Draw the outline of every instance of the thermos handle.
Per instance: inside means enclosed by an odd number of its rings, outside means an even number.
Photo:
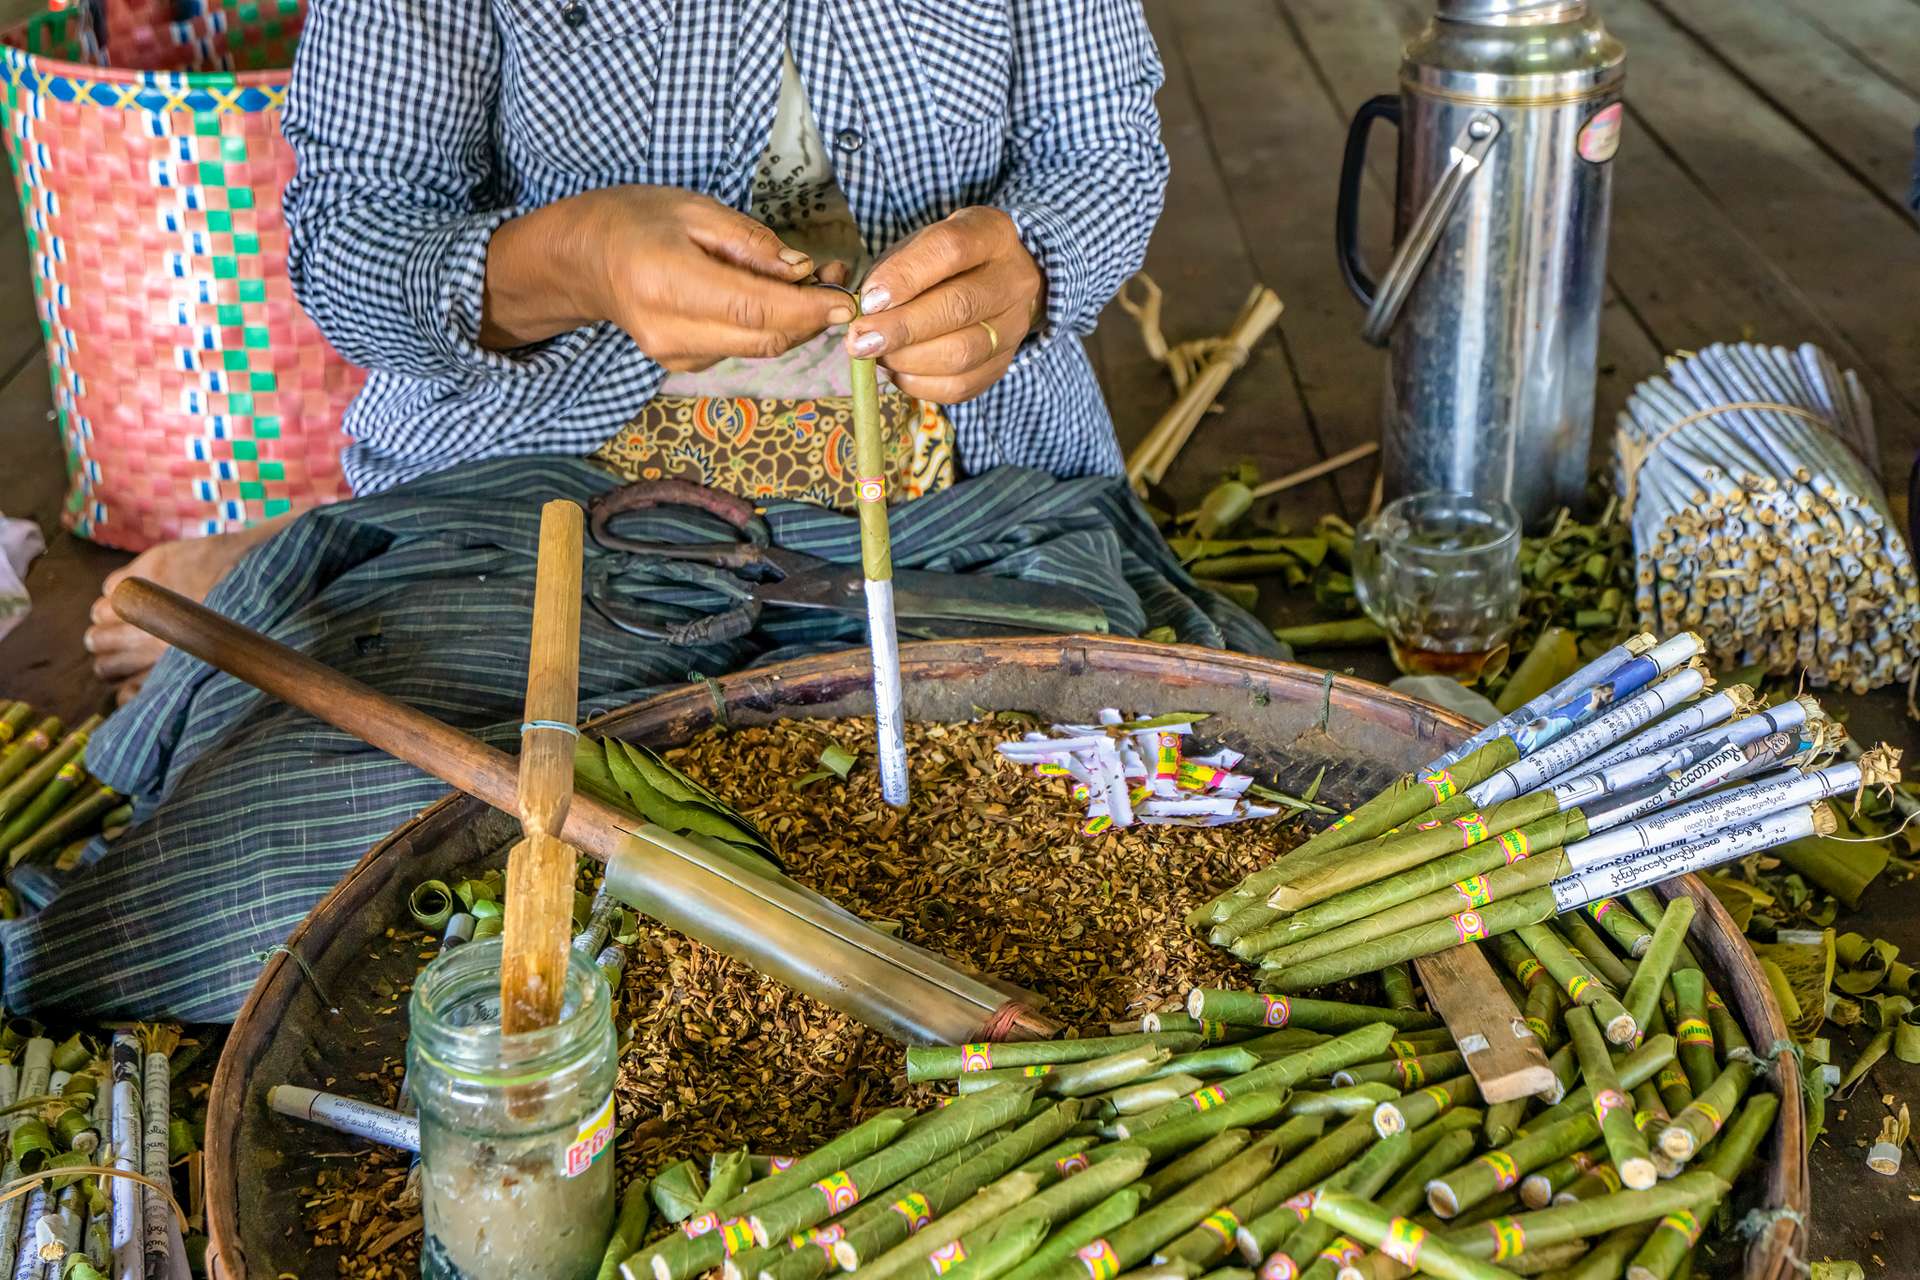
[[[1357,241],[1359,193],[1365,170],[1365,160],[1372,122],[1379,119],[1389,120],[1397,129],[1401,119],[1400,100],[1397,95],[1381,95],[1370,99],[1360,107],[1349,126],[1340,178],[1336,214],[1336,254],[1345,283],[1363,306],[1372,307],[1376,285],[1360,257]]]
[[[1499,118],[1490,112],[1480,111],[1472,116],[1451,148],[1449,163],[1397,250],[1372,300],[1361,334],[1371,345],[1384,346],[1398,316],[1468,186],[1500,132]]]

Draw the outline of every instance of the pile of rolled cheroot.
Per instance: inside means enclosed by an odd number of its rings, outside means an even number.
[[[1636,636],[1459,747],[1402,779],[1299,847],[1203,906],[1191,922],[1210,929],[1213,941],[1262,966],[1264,990],[1296,991],[1351,977],[1469,941],[1533,931],[1555,916],[1583,908],[1604,919],[1611,902],[1634,890],[1832,829],[1826,799],[1897,781],[1896,752],[1878,747],[1849,762],[1830,759],[1842,735],[1809,697],[1762,708],[1746,685],[1710,692],[1698,635],[1685,633],[1662,641]]]
[[[1775,1117],[1777,1098],[1757,1089],[1748,1041],[1683,944],[1691,901],[1682,897],[1636,927],[1649,942],[1638,961],[1612,950],[1604,969],[1631,969],[1623,994],[1650,1032],[1633,1047],[1611,1052],[1589,1001],[1545,1002],[1555,1087],[1540,1099],[1484,1107],[1446,1031],[1406,993],[1387,1007],[1232,990],[1195,989],[1185,1011],[1148,1016],[1146,1031],[1086,1039],[908,1049],[909,1079],[955,1082],[958,1094],[931,1111],[887,1110],[805,1156],[720,1158],[706,1196],[696,1201],[674,1189],[696,1179],[684,1164],[658,1173],[652,1200],[679,1229],[623,1258],[629,1280],[683,1280],[720,1265],[730,1280],[823,1280],[844,1270],[874,1280],[1108,1280],[1118,1275],[1249,1280],[1389,1280],[1414,1273],[1490,1280],[1566,1267],[1554,1274],[1664,1280],[1685,1266],[1705,1222],[1752,1160]],[[1536,989],[1555,984],[1523,966]]]
[[[1875,473],[1879,452],[1868,399],[1853,372],[1842,373],[1820,349],[1805,344],[1795,350],[1740,342],[1669,359],[1667,370],[1637,387],[1620,415],[1616,441],[1617,480],[1631,521],[1637,561],[1637,611],[1647,625],[1700,630],[1717,660],[1730,665],[1761,665],[1778,672],[1801,667],[1816,685],[1830,683],[1861,692],[1909,676],[1920,657],[1920,596],[1912,556]]]

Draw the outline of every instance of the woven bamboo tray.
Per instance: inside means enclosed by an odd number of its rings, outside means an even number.
[[[332,1260],[307,1248],[299,1219],[300,1187],[311,1185],[317,1168],[313,1135],[267,1112],[266,1086],[324,1071],[344,1080],[400,1054],[405,1018],[377,1016],[373,981],[411,982],[413,958],[394,955],[379,972],[369,972],[368,944],[390,927],[410,923],[406,895],[419,880],[503,858],[516,830],[511,818],[457,794],[425,810],[373,849],[287,940],[338,1007],[331,1009],[291,957],[279,953],[267,964],[238,1018],[215,1076],[208,1117],[206,1191],[212,1274],[229,1280],[326,1275]],[[1054,720],[1083,720],[1104,705],[1209,711],[1205,736],[1247,752],[1249,766],[1297,793],[1326,767],[1320,795],[1332,804],[1353,804],[1465,735],[1466,724],[1447,712],[1374,685],[1292,664],[1197,648],[1079,637],[907,645],[901,657],[910,718],[963,721],[976,706],[1026,710]],[[868,666],[859,654],[837,653],[756,669],[654,698],[599,718],[593,730],[665,749],[685,742],[714,722],[720,702],[733,725],[872,713]],[[1660,891],[1692,895],[1699,907],[1690,939],[1757,1046],[1786,1039],[1784,1020],[1743,937],[1714,897],[1690,876]],[[1795,1062],[1785,1055],[1763,1086],[1781,1091],[1779,1120],[1764,1162],[1761,1207],[1808,1213],[1803,1104]],[[1741,1273],[1748,1280],[1788,1280],[1803,1242],[1791,1219],[1781,1216],[1749,1246]]]

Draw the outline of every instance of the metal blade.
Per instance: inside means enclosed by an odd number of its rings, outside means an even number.
[[[893,576],[895,616],[903,623],[938,621],[985,625],[1031,633],[1105,633],[1109,630],[1105,612],[1092,598],[1075,589],[983,575],[962,575],[898,569]],[[760,586],[756,592],[763,604],[802,608],[820,608],[862,617],[867,612],[863,585],[857,569],[849,567],[846,571],[812,574]],[[905,629],[924,634],[955,634],[950,629],[911,627]]]

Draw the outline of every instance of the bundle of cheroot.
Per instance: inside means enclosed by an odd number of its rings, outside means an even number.
[[[1710,693],[1698,636],[1687,633],[1663,641],[1637,636],[1339,819],[1298,848],[1197,909],[1189,923],[1209,930],[1212,941],[1261,966],[1265,991],[1298,991],[1371,972],[1470,941],[1538,929],[1557,915],[1583,910],[1603,928],[1621,928],[1613,914],[1622,894],[1833,829],[1825,800],[1899,782],[1896,751],[1879,746],[1848,762],[1833,758],[1844,735],[1809,697],[1762,708],[1747,685]],[[1607,1029],[1617,1044],[1634,1032],[1617,1018]]]
[[[1661,1280],[1683,1273],[1701,1233],[1769,1134],[1779,1101],[1756,1084],[1757,1057],[1683,942],[1692,902],[1682,897],[1608,937],[1582,936],[1581,945],[1608,949],[1590,968],[1627,975],[1618,993],[1648,1031],[1630,1047],[1606,1043],[1593,1004],[1560,998],[1529,952],[1515,966],[1541,992],[1538,1033],[1553,1047],[1554,1088],[1527,1103],[1485,1106],[1438,1018],[1415,1007],[1410,986],[1388,1007],[1220,988],[1193,990],[1185,1011],[1148,1015],[1141,1031],[1091,1038],[908,1049],[907,1078],[942,1088],[941,1105],[922,1112],[890,1108],[804,1156],[717,1154],[706,1173],[686,1161],[655,1174],[652,1202],[676,1228],[638,1249],[639,1229],[617,1235],[602,1274],[637,1280],[683,1280],[719,1267],[730,1280],[821,1280],[845,1270],[873,1280],[1109,1280],[1122,1274],[1227,1280],[1390,1280],[1415,1273],[1488,1279],[1524,1275]],[[1623,914],[1655,905],[1638,893]]]

